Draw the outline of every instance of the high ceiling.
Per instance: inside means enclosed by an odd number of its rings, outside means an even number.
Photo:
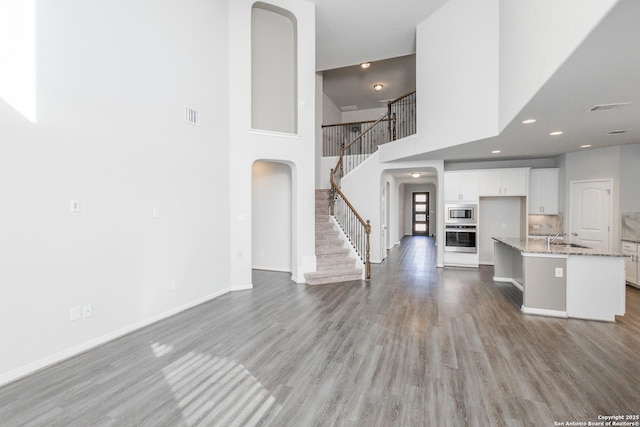
[[[640,142],[640,24],[640,3],[636,0],[622,0],[574,52],[520,112],[512,122],[498,136],[412,157],[413,160],[426,159],[442,159],[458,161],[480,159],[509,159],[554,157],[564,153]],[[628,103],[615,109],[590,112],[594,105]],[[535,117],[536,123],[525,125],[521,121]],[[552,131],[562,131],[563,135],[551,136]],[[610,131],[627,131],[620,134],[609,135]],[[491,154],[495,150],[500,150],[499,154]]]
[[[385,60],[372,62],[369,68],[363,70],[359,64],[323,72],[323,88],[324,92],[338,108],[349,107],[356,107],[360,110],[376,108],[386,106],[387,101],[398,98],[416,89],[416,73],[415,54]],[[374,91],[373,86],[379,83],[384,87],[379,91]]]
[[[310,0],[316,4],[316,70],[321,71],[339,68],[364,62],[409,55],[415,53],[415,40],[416,26],[448,0],[400,0],[393,2],[378,0]]]
[[[640,0],[622,0],[539,91],[499,136],[439,151],[413,156],[411,160],[426,159],[464,160],[551,157],[568,152],[622,144],[640,143],[640,40]],[[357,65],[361,62],[404,56],[415,53],[415,27],[446,0],[403,1],[390,7],[377,0],[338,1],[334,0],[315,0],[317,7],[317,70],[325,70],[353,65],[357,66],[334,71],[337,75],[349,69],[362,74]],[[370,82],[361,77],[362,87],[355,84],[345,85],[334,95],[327,93],[338,106],[357,105],[364,89],[371,96]],[[593,105],[632,102],[623,108],[608,111],[586,112]],[[365,105],[372,105],[382,99],[394,98],[392,94],[376,93],[377,99]],[[537,123],[525,126],[520,122],[526,118],[537,118]],[[548,132],[562,129],[563,135],[552,137]],[[615,130],[628,130],[620,135],[606,135]],[[411,72],[406,70],[396,75],[407,76]],[[501,150],[499,154],[491,154],[491,150]],[[389,89],[395,85],[390,78]],[[325,83],[325,91],[332,91]],[[589,144],[590,148],[579,148]]]

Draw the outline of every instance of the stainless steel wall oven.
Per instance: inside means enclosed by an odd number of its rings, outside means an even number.
[[[476,225],[465,225],[447,224],[445,227],[445,245],[444,250],[450,252],[477,253],[477,229]]]

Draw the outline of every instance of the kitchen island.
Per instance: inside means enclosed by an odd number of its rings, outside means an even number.
[[[577,247],[564,244],[549,244],[547,240],[541,239],[494,238],[494,281],[510,282],[523,291],[523,300],[521,311],[526,314],[608,321],[615,321],[615,315],[625,315],[625,269],[624,254],[615,251]]]

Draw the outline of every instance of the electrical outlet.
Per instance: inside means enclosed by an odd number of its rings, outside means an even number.
[[[83,306],[82,307],[82,316],[83,318],[87,318],[92,316],[92,308],[91,304],[87,304]]]
[[[75,306],[71,307],[70,312],[70,321],[76,321],[81,319],[82,317],[82,307],[78,305],[79,306]]]
[[[555,268],[555,277],[561,278],[562,276],[563,278],[563,268],[559,267],[561,268]]]

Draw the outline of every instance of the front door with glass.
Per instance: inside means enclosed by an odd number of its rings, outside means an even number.
[[[412,193],[412,234],[415,236],[429,236],[429,193],[425,192],[418,192],[416,193]]]

